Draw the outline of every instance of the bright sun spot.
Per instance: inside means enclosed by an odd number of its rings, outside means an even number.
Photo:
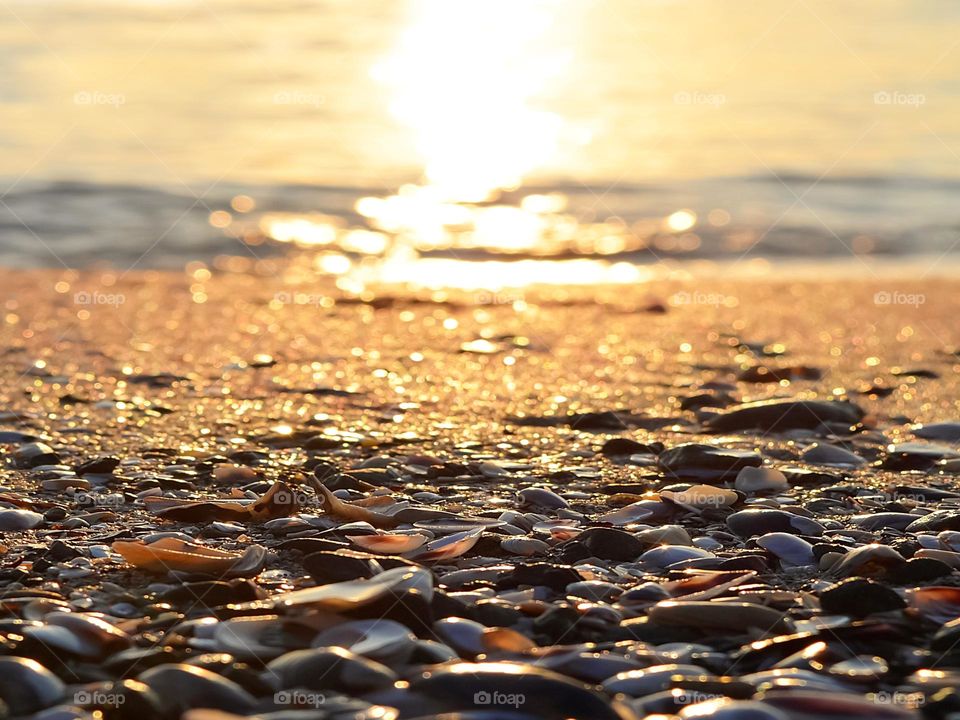
[[[477,202],[489,199],[496,190],[517,187],[528,172],[543,165],[555,155],[564,123],[558,115],[535,107],[537,96],[562,72],[570,59],[562,53],[542,45],[552,23],[552,14],[543,2],[507,0],[421,0],[415,4],[415,18],[390,57],[372,71],[374,76],[388,87],[393,99],[390,108],[395,117],[414,132],[417,148],[425,163],[424,176],[443,201]]]

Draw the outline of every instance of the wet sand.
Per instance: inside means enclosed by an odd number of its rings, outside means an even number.
[[[140,701],[166,718],[205,703],[241,715],[300,707],[408,718],[487,710],[475,693],[552,695],[540,708],[513,706],[516,717],[583,717],[642,717],[718,696],[763,699],[765,717],[801,717],[804,690],[833,693],[850,711],[912,717],[956,678],[957,654],[934,638],[946,620],[960,616],[960,596],[944,595],[945,611],[910,588],[957,585],[952,531],[958,529],[959,441],[915,437],[914,425],[960,420],[960,284],[949,280],[661,282],[634,288],[532,288],[489,293],[370,290],[356,297],[290,269],[276,274],[134,273],[105,285],[102,272],[5,271],[0,426],[4,452],[3,504],[29,511],[4,519],[1,589],[8,601],[4,655],[36,658],[62,680],[13,701],[21,715],[58,704],[111,708],[76,693],[100,691],[120,718]],[[368,686],[335,671],[325,682],[295,682],[265,662],[315,642],[318,629],[369,617],[391,618],[411,629],[420,644],[400,660],[381,650],[338,662],[382,661]],[[420,532],[434,555],[406,554],[427,575],[384,589],[396,603],[365,609],[352,586],[338,591],[350,607],[335,609],[314,597],[285,610],[269,599],[296,589],[364,577],[394,564],[311,556],[317,550],[348,557],[376,530]],[[711,431],[711,421],[746,402],[776,399],[850,401],[863,411],[856,422]],[[263,547],[250,572],[231,562],[207,571],[190,558],[133,568],[116,544],[156,540],[160,531],[232,554]],[[201,617],[233,618],[303,612],[313,618],[286,640],[268,642],[254,632],[238,643],[184,623]],[[845,577],[878,579],[903,599],[864,618],[842,605],[822,608],[822,592]],[[72,628],[82,646],[13,623],[49,623],[48,612],[103,613],[117,638]],[[790,486],[764,475],[751,490],[736,458],[667,461],[666,452],[686,442],[742,452],[745,465],[782,470]],[[748,508],[784,508],[819,525],[782,532],[775,519],[744,535],[727,518]],[[698,609],[670,583],[694,569],[713,574],[702,580],[710,606],[749,603],[743,618]],[[196,505],[164,517],[172,506],[202,500],[252,500],[266,496],[270,507],[249,517]],[[931,530],[909,530],[903,516],[871,527],[856,518],[887,512],[920,517],[934,509],[950,516]],[[229,677],[222,700],[197,700],[177,673],[184,661],[208,669],[195,696],[213,697],[207,684]],[[874,541],[895,551],[839,572],[835,563]],[[703,669],[675,668],[661,682],[614,675],[674,662]],[[458,665],[484,659],[539,668],[508,682],[497,668]],[[314,477],[361,513],[329,514]],[[642,554],[662,543],[647,532],[664,525],[683,529],[667,538],[667,560]],[[805,452],[830,444],[855,453],[857,466]],[[786,653],[748,643],[806,632]],[[391,498],[430,510],[391,522],[391,502]],[[905,442],[947,446],[943,456],[887,448]],[[799,673],[792,687],[771,677],[745,678],[777,667]],[[801,536],[814,551],[806,563],[792,561],[806,550],[770,533]],[[926,547],[942,566],[902,569]],[[802,661],[783,660],[822,638],[827,649]],[[642,550],[631,552],[622,535],[576,536],[592,527],[630,535]],[[941,488],[946,497],[913,494],[898,488]],[[151,688],[113,685],[118,678],[139,678]],[[438,511],[468,518],[460,528]]]

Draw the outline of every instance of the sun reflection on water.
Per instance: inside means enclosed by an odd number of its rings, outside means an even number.
[[[423,165],[423,181],[402,186],[393,195],[360,197],[354,207],[364,226],[351,228],[342,217],[272,214],[262,216],[258,229],[266,239],[321,251],[314,266],[318,272],[341,275],[352,288],[378,283],[407,283],[426,287],[501,288],[540,284],[634,283],[645,279],[645,273],[634,264],[608,261],[603,257],[652,248],[668,236],[665,246],[679,251],[700,242],[692,232],[698,217],[690,210],[680,210],[647,225],[628,225],[617,217],[585,221],[567,211],[567,198],[562,192],[522,192],[524,179],[549,167],[565,147],[588,139],[560,115],[542,107],[547,92],[560,90],[573,57],[572,44],[561,41],[557,18],[572,19],[573,3],[517,2],[513,0],[415,0],[410,23],[390,54],[370,72],[385,88],[392,115],[410,131]],[[477,252],[493,256],[493,260],[476,260]],[[446,257],[424,257],[439,252]]]

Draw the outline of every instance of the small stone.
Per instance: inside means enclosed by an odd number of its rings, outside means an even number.
[[[644,544],[628,532],[616,529],[594,527],[583,531],[576,539],[577,543],[585,546],[592,555],[605,560],[620,561],[632,561],[639,557],[644,551]]]
[[[777,492],[789,490],[789,483],[785,475],[777,469],[758,467],[746,467],[739,471],[734,484],[735,489],[746,494],[753,494],[763,492]]]
[[[820,601],[823,611],[827,613],[864,617],[872,614],[904,609],[908,605],[897,592],[887,586],[869,579],[854,577],[832,585],[820,593]]]
[[[18,531],[36,528],[44,522],[44,516],[38,513],[24,509],[7,509],[5,510],[0,510],[0,531]]]

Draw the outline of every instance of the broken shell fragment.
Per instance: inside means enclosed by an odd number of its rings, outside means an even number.
[[[224,578],[241,577],[252,577],[258,574],[266,563],[267,551],[259,545],[253,545],[241,554],[218,550],[175,538],[165,537],[150,543],[139,541],[115,541],[112,546],[128,563],[149,572],[164,573],[172,571],[211,575]]]

